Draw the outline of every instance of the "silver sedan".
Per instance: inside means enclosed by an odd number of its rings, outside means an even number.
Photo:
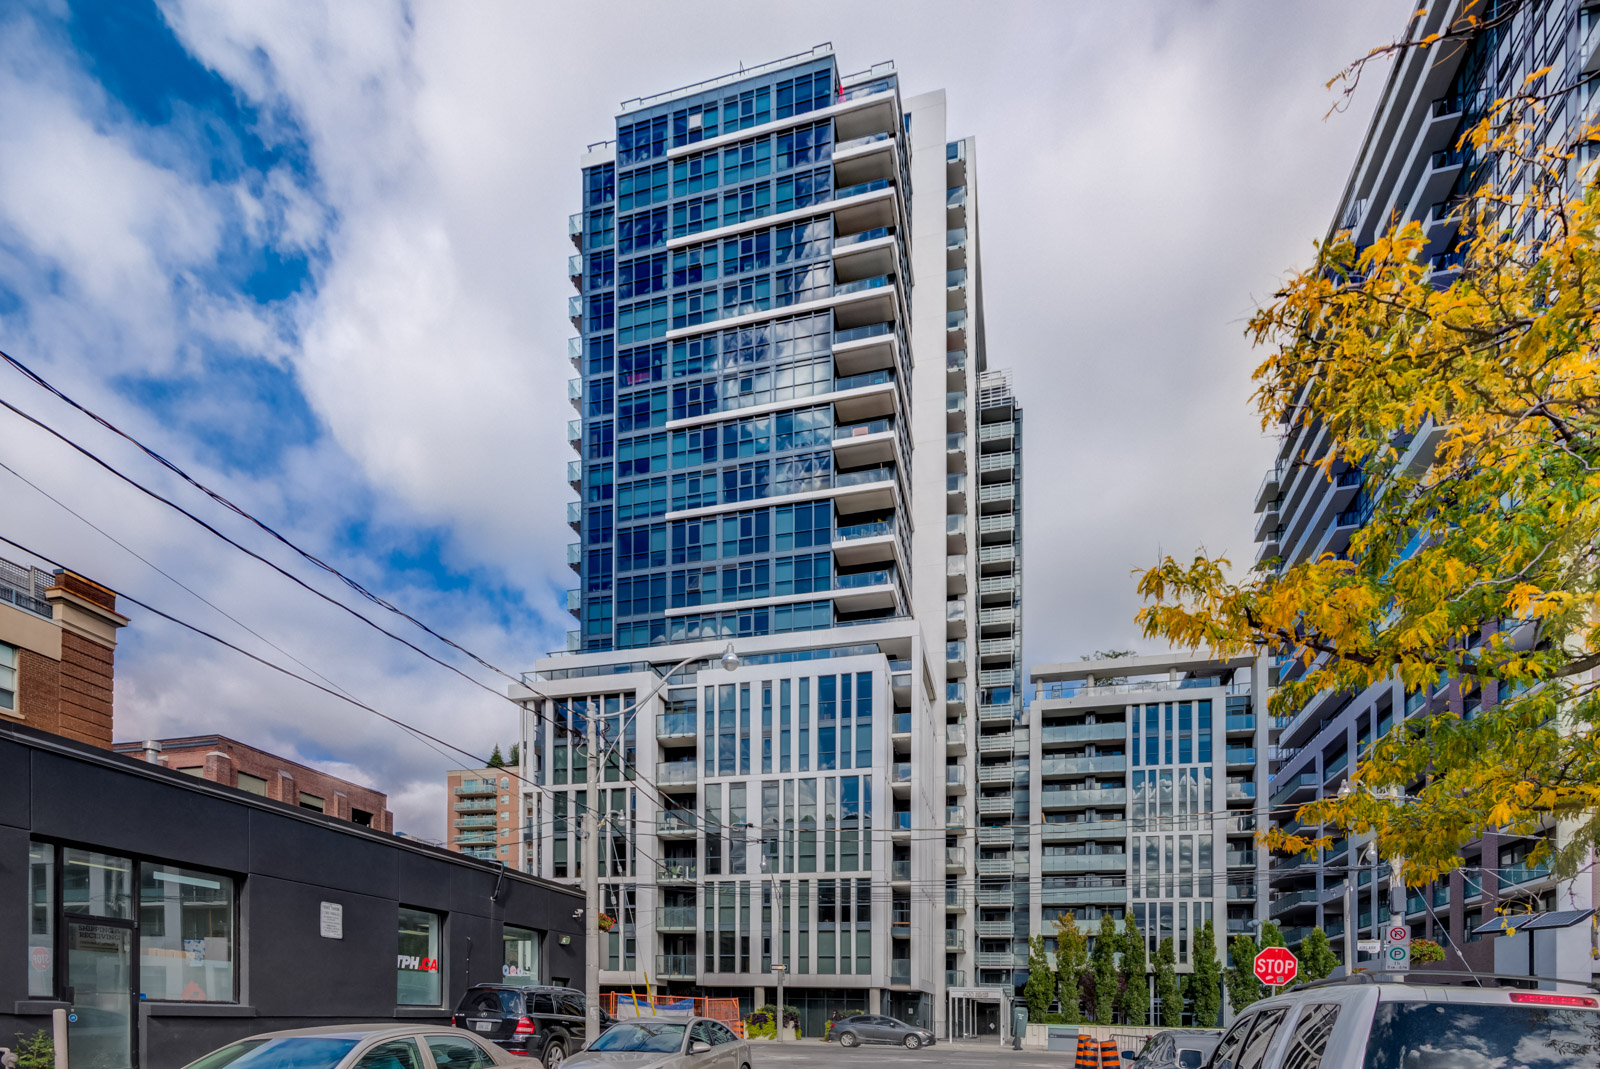
[[[718,1020],[686,1016],[654,1016],[620,1020],[581,1053],[568,1057],[562,1069],[751,1069],[751,1046]]]
[[[494,1066],[527,1065],[506,1051],[463,1030],[441,1025],[398,1025],[387,1023],[339,1025],[268,1032],[245,1038],[208,1054],[191,1063],[186,1069],[413,1069],[487,1069]]]

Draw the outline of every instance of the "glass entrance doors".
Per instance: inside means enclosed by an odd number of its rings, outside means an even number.
[[[73,990],[73,1013],[77,1021],[68,1020],[68,1039],[71,1062],[75,1069],[132,1069],[132,952],[133,932],[131,926],[71,920],[66,923],[67,961],[67,983]]]

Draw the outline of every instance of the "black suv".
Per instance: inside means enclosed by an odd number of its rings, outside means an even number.
[[[473,1032],[515,1054],[539,1059],[547,1069],[556,1069],[567,1056],[584,1048],[586,1041],[585,995],[574,988],[542,986],[523,987],[497,984],[480,984],[471,988],[463,995],[453,1015],[453,1026]],[[603,1033],[615,1020],[601,1007],[600,1029]]]

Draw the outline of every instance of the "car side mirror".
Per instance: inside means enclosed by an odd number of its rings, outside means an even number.
[[[708,1053],[712,1049],[711,1044],[703,1041],[692,1041],[689,1046],[688,1052],[690,1055]]]

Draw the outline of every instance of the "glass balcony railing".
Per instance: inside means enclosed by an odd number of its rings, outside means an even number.
[[[681,737],[693,737],[696,733],[696,714],[692,712],[674,712],[657,715],[657,736],[662,738]]]
[[[891,863],[891,877],[893,880],[904,881],[910,879],[910,863],[909,859],[894,859]]]
[[[947,230],[946,239],[946,244],[947,248],[958,249],[963,249],[966,247],[967,237],[965,228],[955,228]]]
[[[888,131],[880,131],[841,142],[835,145],[833,150],[835,154],[850,149],[866,145],[891,140],[893,135]]]
[[[833,578],[833,588],[837,590],[857,589],[891,585],[895,582],[895,569],[879,569],[874,571],[837,575]]]
[[[946,765],[946,785],[965,785],[967,778],[967,770],[965,766],[957,765]]]
[[[836,201],[885,189],[892,185],[892,180],[886,178],[874,180],[836,189],[832,195],[832,199]]]
[[[858,423],[839,425],[834,428],[833,437],[835,441],[887,432],[894,428],[894,421],[887,417]]]
[[[895,382],[895,375],[891,370],[883,369],[837,379],[833,382],[833,392],[839,392],[864,387],[888,384]]]
[[[908,811],[897,811],[891,814],[891,829],[897,831],[908,831],[912,828],[911,819],[911,813]]]
[[[946,477],[946,490],[947,494],[965,493],[967,487],[967,477],[965,473],[948,473]]]
[[[912,715],[908,712],[894,714],[892,725],[892,733],[897,734],[910,734],[912,730]]]
[[[695,858],[666,858],[659,861],[659,879],[668,882],[693,882],[698,877],[698,864]]]
[[[946,322],[946,328],[951,331],[964,329],[967,321],[967,313],[965,309],[955,309],[947,311]]]
[[[967,822],[965,806],[948,806],[946,810],[945,824],[946,828],[964,828]]]
[[[896,278],[892,275],[887,274],[841,284],[837,284],[832,287],[833,296],[840,296],[872,289],[879,288],[894,284]]]
[[[835,249],[890,236],[895,232],[893,227],[879,227],[836,238],[834,244]]]
[[[946,276],[946,284],[947,288],[959,287],[965,285],[967,274],[966,268],[948,269]]]
[[[896,531],[893,519],[888,519],[839,527],[834,530],[833,542],[842,542],[891,535]]]
[[[896,333],[895,324],[888,322],[878,322],[834,332],[833,340],[835,345]]]

